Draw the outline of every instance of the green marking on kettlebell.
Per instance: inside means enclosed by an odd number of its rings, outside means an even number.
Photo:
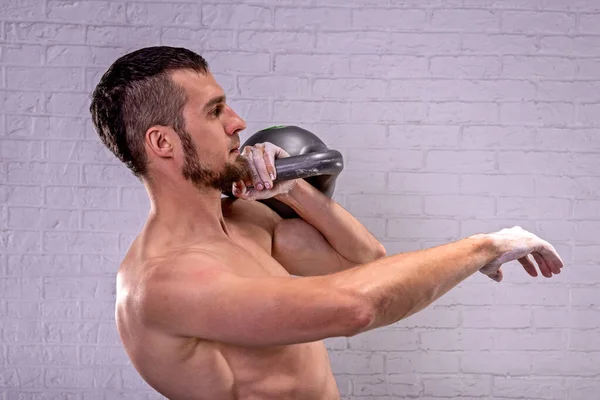
[[[285,125],[275,125],[277,126],[272,126],[264,129],[262,130],[267,130],[274,129],[283,128],[287,126]]]

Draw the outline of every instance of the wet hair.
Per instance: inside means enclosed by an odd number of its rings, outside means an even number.
[[[206,75],[209,70],[206,60],[194,52],[183,48],[160,46],[143,48],[127,54],[116,60],[104,74],[93,92],[90,111],[95,128],[102,141],[113,154],[120,160],[139,178],[147,176],[147,158],[144,147],[145,132],[154,125],[170,126],[181,136],[184,132],[185,123],[182,112],[186,101],[186,90],[174,82],[170,74],[176,70],[187,69]]]

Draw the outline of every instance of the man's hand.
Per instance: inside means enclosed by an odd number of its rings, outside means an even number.
[[[480,269],[481,272],[496,281],[501,282],[503,275],[501,265],[509,261],[518,260],[530,276],[536,277],[539,274],[529,256],[531,254],[537,263],[542,275],[549,278],[554,274],[559,274],[561,269],[564,265],[560,257],[552,245],[520,227],[516,227],[504,229],[498,232],[489,235],[494,241],[500,250],[500,256]]]
[[[281,148],[269,142],[266,142],[244,147],[241,154],[246,160],[248,164],[250,172],[250,176],[245,179],[234,183],[232,192],[234,196],[247,200],[254,200],[267,199],[282,194],[288,193],[296,184],[296,180],[292,180],[274,183],[273,182],[276,178],[275,159],[290,157],[289,154]]]

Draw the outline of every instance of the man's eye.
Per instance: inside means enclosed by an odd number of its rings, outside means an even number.
[[[216,107],[210,112],[210,116],[211,115],[215,117],[218,117],[221,113],[223,109],[223,107],[224,106],[220,105]]]

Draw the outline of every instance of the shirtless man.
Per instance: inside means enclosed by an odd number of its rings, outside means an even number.
[[[126,255],[117,276],[116,322],[120,336],[133,365],[147,383],[171,400],[340,399],[322,339],[331,337],[350,336],[393,323],[423,309],[477,270],[498,281],[502,280],[501,264],[517,259],[532,277],[538,274],[528,255],[532,255],[545,278],[559,273],[563,262],[550,244],[517,227],[490,234],[480,234],[434,248],[386,257],[384,248],[349,212],[302,180],[273,184],[274,159],[288,154],[271,144],[257,145],[239,152],[239,135],[246,123],[226,104],[225,95],[200,56],[183,48],[156,47],[138,50],[117,60],[103,77],[95,90],[90,110],[99,135],[108,148],[131,169],[146,187],[152,203],[148,220]],[[292,207],[303,219],[284,220],[255,199],[274,197]],[[231,188],[237,200],[222,199],[222,189]]]

